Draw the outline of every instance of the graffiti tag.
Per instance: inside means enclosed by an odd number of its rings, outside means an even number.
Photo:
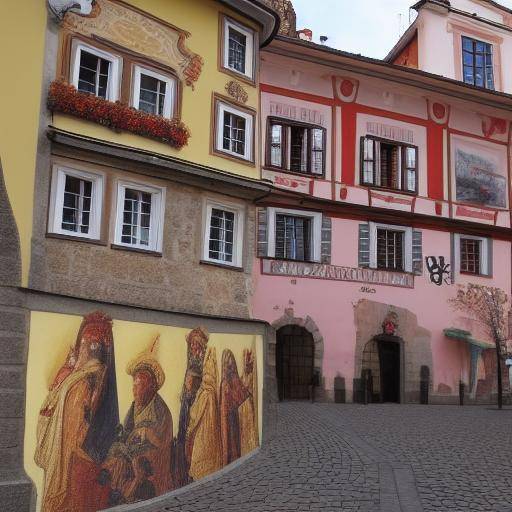
[[[444,256],[434,257],[436,256],[427,256],[426,259],[426,264],[429,275],[430,280],[434,285],[440,286],[444,283],[450,285],[450,280],[451,272],[449,263],[445,263],[445,259]]]
[[[377,292],[376,289],[365,286],[363,286],[360,288],[360,292],[363,293],[374,294]]]

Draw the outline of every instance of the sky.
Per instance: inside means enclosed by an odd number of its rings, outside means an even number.
[[[312,30],[314,41],[318,42],[321,35],[329,37],[326,44],[331,47],[375,58],[384,58],[398,40],[399,36],[404,32],[409,25],[409,20],[413,21],[416,14],[413,10],[409,11],[409,7],[414,4],[417,0],[292,0],[297,16],[297,29],[308,28]],[[500,0],[502,5],[512,8],[512,0]]]

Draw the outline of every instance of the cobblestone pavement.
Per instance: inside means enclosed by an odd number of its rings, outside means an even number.
[[[284,403],[275,407],[275,428],[259,453],[234,469],[206,483],[201,483],[166,500],[136,508],[142,512],[198,512],[205,511],[270,512],[321,511],[394,512],[447,511],[512,512],[512,410],[499,411],[486,407],[372,405],[368,406],[295,403]]]

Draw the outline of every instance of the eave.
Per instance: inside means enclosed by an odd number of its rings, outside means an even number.
[[[487,106],[493,108],[512,112],[512,95],[480,88],[452,79],[415,69],[391,64],[381,60],[354,54],[315,43],[278,35],[265,51],[271,53],[310,63],[326,66],[338,71],[351,72],[416,88],[433,94],[446,96]]]
[[[260,47],[263,47],[269,44],[277,33],[280,26],[280,18],[277,12],[276,12],[258,0],[216,0],[244,16],[249,18],[256,22],[261,28]]]

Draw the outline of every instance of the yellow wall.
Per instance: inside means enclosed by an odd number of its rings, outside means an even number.
[[[192,34],[185,42],[188,49],[204,58],[204,65],[199,79],[195,84],[195,90],[183,84],[182,119],[192,133],[188,146],[180,150],[176,150],[167,145],[139,136],[126,133],[116,133],[106,128],[68,116],[55,114],[54,123],[57,127],[74,132],[79,132],[89,136],[180,158],[252,178],[258,178],[257,166],[251,166],[210,154],[210,144],[212,100],[212,91],[227,96],[225,89],[226,83],[234,79],[231,75],[218,71],[219,9],[250,26],[250,22],[224,9],[217,1],[209,0],[129,0],[129,3]],[[240,81],[249,96],[246,107],[258,109],[258,88]],[[258,159],[257,144],[253,151]]]
[[[1,115],[0,122],[0,155],[9,198],[13,209],[20,235],[22,260],[23,284],[27,284],[30,259],[30,242],[32,230],[34,177],[38,134],[46,22],[46,0],[31,0],[27,2],[0,2],[0,52],[2,67],[0,86]]]
[[[25,469],[36,485],[38,492],[38,511],[40,506],[44,472],[34,462],[37,423],[41,406],[48,392],[49,385],[64,362],[70,346],[74,344],[82,318],[78,316],[39,312],[31,312],[29,353],[27,373],[26,417],[24,455]],[[155,336],[160,334],[157,357],[166,375],[166,381],[159,393],[170,409],[173,418],[174,436],[177,432],[180,406],[180,396],[186,368],[187,354],[187,345],[185,339],[190,329],[114,320],[113,327],[120,420],[122,423],[133,400],[132,387],[132,378],[126,372],[127,364],[135,357],[150,347]],[[263,343],[262,337],[258,335],[247,335],[212,333],[207,346],[216,348],[219,375],[218,384],[220,389],[222,350],[229,348],[234,353],[241,376],[243,367],[243,350],[254,348],[256,352],[258,376],[258,415],[260,438],[262,423]]]

